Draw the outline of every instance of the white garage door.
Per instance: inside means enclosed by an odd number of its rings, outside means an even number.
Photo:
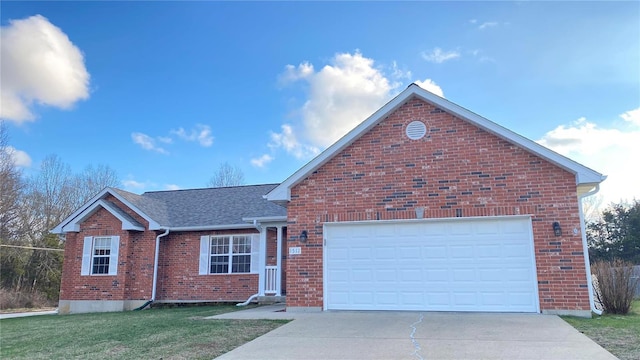
[[[347,223],[326,223],[324,230],[325,241],[324,262],[325,309],[348,310],[406,310],[453,311],[539,312],[531,222],[528,216],[430,220],[390,221]]]

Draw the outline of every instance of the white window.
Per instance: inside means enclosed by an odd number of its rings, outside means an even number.
[[[81,275],[116,275],[118,262],[119,236],[98,236],[94,237],[84,237],[83,252]]]
[[[199,274],[220,274],[243,273],[257,273],[259,240],[258,235],[224,235],[222,236],[201,236]]]

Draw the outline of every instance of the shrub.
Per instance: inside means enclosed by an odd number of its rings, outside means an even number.
[[[55,302],[51,300],[48,300],[46,296],[37,292],[32,293],[26,292],[17,292],[4,288],[0,288],[0,310],[32,308],[39,308],[55,306]]]
[[[634,297],[635,290],[638,285],[638,279],[633,277],[633,265],[618,259],[613,261],[598,261],[592,265],[591,271],[595,276],[594,284],[596,299],[602,306],[606,313],[615,314],[628,314]]]

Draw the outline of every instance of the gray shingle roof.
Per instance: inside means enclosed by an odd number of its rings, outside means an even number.
[[[190,227],[247,224],[242,218],[255,217],[271,217],[286,216],[286,208],[275,204],[262,197],[278,185],[276,184],[257,185],[168,191],[147,192],[139,195],[116,189],[117,193],[161,225],[169,227]]]
[[[169,216],[166,203],[162,201],[140,195],[132,193],[119,189],[111,188],[117,193],[126,200],[159,224],[166,226],[170,226],[171,220]]]

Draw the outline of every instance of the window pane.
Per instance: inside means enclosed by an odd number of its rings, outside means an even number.
[[[93,270],[93,274],[108,274],[109,266],[109,257],[94,257]]]
[[[247,236],[237,236],[232,240],[234,241],[233,252],[235,254],[250,254],[251,252],[251,238]]]
[[[228,273],[229,267],[229,257],[227,256],[211,256],[210,267],[210,273],[216,274],[219,273]]]
[[[229,250],[229,237],[212,237],[211,240],[211,254],[228,254]]]
[[[94,240],[93,247],[92,270],[92,274],[108,274],[109,270],[110,253],[111,243],[111,237],[95,237]]]
[[[246,273],[250,272],[250,260],[251,256],[249,255],[234,255],[232,261],[232,273]]]

